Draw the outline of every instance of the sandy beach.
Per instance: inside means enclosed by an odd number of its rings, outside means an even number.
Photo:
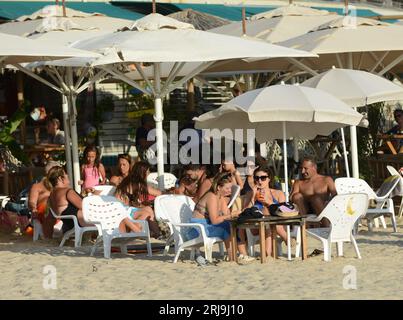
[[[123,255],[119,253],[112,254],[112,260],[103,259],[102,251],[98,251],[95,257],[89,257],[91,243],[85,241],[82,248],[75,249],[70,241],[65,248],[58,248],[58,240],[32,242],[29,237],[0,233],[0,299],[254,299],[402,299],[403,295],[403,233],[390,233],[391,229],[376,229],[370,234],[363,226],[356,237],[362,256],[362,261],[357,259],[351,245],[345,244],[344,257],[335,257],[336,250],[333,246],[333,259],[329,264],[323,261],[323,255],[312,257],[305,261],[298,259],[289,262],[283,257],[275,261],[271,258],[264,266],[258,260],[247,265],[241,265],[231,262],[220,262],[216,265],[201,267],[189,260],[188,250],[177,264],[172,264],[173,248],[165,258],[159,251],[150,259],[143,254]],[[56,289],[45,289],[43,284],[46,280],[46,268],[49,264],[56,272]],[[309,253],[320,246],[316,240],[308,238]],[[353,276],[356,270],[356,289],[348,289],[352,282],[347,278]],[[399,231],[403,230],[403,218],[399,220]],[[218,247],[214,255],[218,258]]]

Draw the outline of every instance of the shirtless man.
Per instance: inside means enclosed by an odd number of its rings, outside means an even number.
[[[41,181],[32,185],[29,192],[28,201],[28,206],[32,214],[32,219],[38,219],[43,226],[43,230],[45,238],[51,238],[53,232],[53,228],[54,222],[53,218],[48,219],[46,216],[47,202],[50,195],[51,190],[51,186],[46,184],[44,178]],[[49,161],[45,168],[46,175],[52,167],[60,165],[57,161]]]
[[[314,159],[309,157],[303,159],[301,167],[302,171],[302,180],[295,181],[290,199],[297,205],[301,214],[313,213],[319,215],[322,211],[330,199],[337,193],[333,179],[330,177],[318,174],[317,169],[317,165]],[[321,224],[325,227],[329,225],[329,221],[325,221]]]

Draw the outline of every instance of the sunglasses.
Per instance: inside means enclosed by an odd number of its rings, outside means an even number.
[[[260,181],[258,180],[265,181],[266,181],[268,177],[269,176],[254,176],[254,181]]]

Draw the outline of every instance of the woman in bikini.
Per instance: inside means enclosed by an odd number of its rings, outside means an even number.
[[[239,210],[230,212],[230,209],[221,207],[222,199],[231,195],[232,179],[231,175],[228,173],[220,173],[214,178],[211,189],[204,194],[197,203],[193,212],[191,223],[199,223],[205,226],[207,237],[218,237],[224,240],[228,255],[231,259],[230,226],[229,220],[238,217],[240,213]],[[238,248],[240,255],[238,261],[241,262],[249,262],[254,260],[254,258],[248,256],[246,250],[244,233],[240,235],[240,240],[238,244]],[[193,228],[189,230],[188,237],[191,239],[198,237],[199,233],[197,229]]]
[[[70,187],[69,177],[63,168],[59,166],[55,166],[50,169],[46,178],[52,188],[49,198],[49,206],[56,214],[61,216],[66,215],[72,215],[76,216],[81,227],[90,226],[84,219],[82,211],[82,198],[75,190]],[[121,221],[119,228],[120,232],[124,232],[128,229],[134,232],[140,231],[141,227],[126,218]],[[62,228],[63,234],[74,227],[74,223],[72,219],[64,219]]]
[[[254,207],[256,207],[265,215],[270,215],[268,208],[271,204],[275,204],[285,202],[285,194],[280,190],[270,188],[270,183],[273,179],[273,174],[270,168],[263,166],[255,169],[253,175],[254,181],[254,185],[250,191],[245,195],[243,209]],[[266,231],[266,250],[267,256],[272,256],[272,244],[270,227]],[[283,225],[277,225],[276,228],[277,233],[286,243],[287,239],[287,233]],[[256,235],[259,232],[255,229],[252,229],[252,233]]]

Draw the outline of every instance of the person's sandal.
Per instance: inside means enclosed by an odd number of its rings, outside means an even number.
[[[249,263],[250,263],[256,260],[255,258],[247,255],[240,254],[238,258],[238,263],[242,264]]]

